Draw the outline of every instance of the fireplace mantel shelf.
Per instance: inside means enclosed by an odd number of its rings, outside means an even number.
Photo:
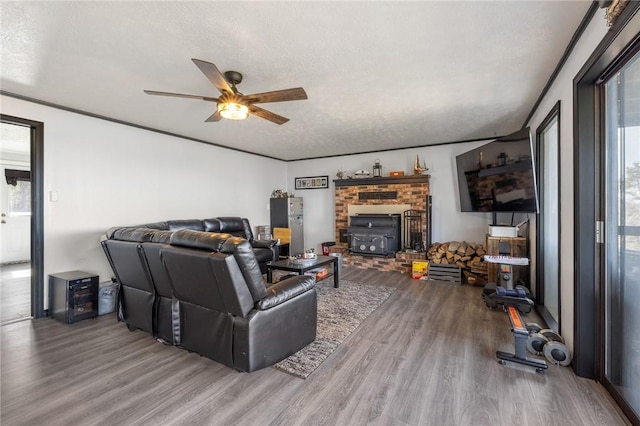
[[[371,177],[365,178],[343,179],[339,179],[333,180],[336,187],[369,185],[378,185],[401,184],[425,183],[429,182],[430,175],[425,174],[423,175],[414,175],[394,177]]]

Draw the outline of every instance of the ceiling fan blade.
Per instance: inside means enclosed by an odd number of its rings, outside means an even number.
[[[270,121],[279,125],[281,125],[289,121],[289,119],[253,105],[249,105],[249,111],[253,114],[257,116]]]
[[[234,94],[234,92],[224,76],[213,63],[208,62],[196,59],[191,59],[195,64],[205,75],[214,85],[218,90],[222,93]]]
[[[222,118],[222,117],[217,109],[212,115],[205,120],[205,122],[217,122],[221,120]]]
[[[300,87],[296,88],[286,89],[254,94],[243,96],[244,100],[250,103],[265,103],[289,101],[308,99],[307,95],[303,88]]]
[[[145,94],[154,95],[166,96],[186,98],[197,99],[213,102],[218,102],[218,98],[209,97],[197,95],[181,94],[178,93],[164,92],[148,90],[144,90]]]

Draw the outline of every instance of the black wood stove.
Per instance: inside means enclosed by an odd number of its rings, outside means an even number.
[[[346,235],[349,239],[350,252],[355,254],[375,256],[383,256],[392,257],[401,247],[401,214],[359,214],[354,216],[350,216],[350,225],[347,229]]]

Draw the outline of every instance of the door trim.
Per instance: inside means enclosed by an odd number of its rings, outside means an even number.
[[[31,317],[36,318],[47,316],[44,307],[44,202],[44,185],[43,181],[44,163],[44,123],[12,116],[0,114],[0,121],[11,124],[30,127],[31,143],[30,161],[31,165],[31,188],[32,210],[30,231],[31,281]]]

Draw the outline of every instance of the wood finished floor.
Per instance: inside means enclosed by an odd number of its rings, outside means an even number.
[[[6,324],[11,322],[23,320],[31,317],[31,302],[30,297],[31,293],[30,289],[31,265],[27,261],[26,263],[10,264],[0,266],[0,324]]]
[[[513,352],[513,341],[506,313],[486,309],[481,299],[480,288],[414,280],[398,273],[344,268],[342,279],[396,286],[398,290],[366,320],[308,379],[302,380],[270,367],[253,373],[240,373],[195,354],[159,343],[141,331],[131,332],[111,315],[68,325],[47,318],[1,326],[1,401],[0,424],[5,425],[159,425],[172,424],[209,425],[605,425],[628,424],[602,386],[593,381],[576,377],[570,368],[553,366],[543,376],[524,366],[497,364],[495,349]],[[325,280],[318,285],[332,285],[332,280]]]

